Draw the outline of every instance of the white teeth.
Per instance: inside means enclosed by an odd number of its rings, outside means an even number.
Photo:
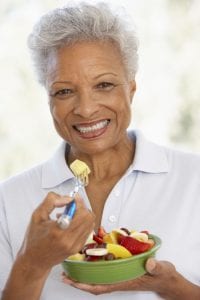
[[[102,121],[94,125],[85,127],[80,126],[76,126],[76,128],[79,132],[84,133],[93,132],[91,131],[96,131],[96,130],[104,128],[109,122],[108,120],[103,120],[105,121]]]

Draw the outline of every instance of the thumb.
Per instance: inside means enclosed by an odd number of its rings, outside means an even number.
[[[35,222],[44,221],[48,220],[49,218],[50,213],[57,207],[62,207],[71,201],[71,198],[66,196],[61,196],[53,192],[49,192],[43,202],[37,207],[33,213],[32,217]]]
[[[161,266],[159,262],[153,258],[149,258],[146,263],[146,271],[151,275],[156,275],[160,274],[161,270]]]

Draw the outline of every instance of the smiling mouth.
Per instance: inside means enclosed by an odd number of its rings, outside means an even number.
[[[91,124],[75,125],[72,127],[76,130],[81,134],[94,133],[98,131],[106,128],[110,122],[110,119],[105,119],[107,120],[102,120],[98,122]]]

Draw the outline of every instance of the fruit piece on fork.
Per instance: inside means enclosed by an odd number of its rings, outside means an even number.
[[[74,190],[70,193],[70,195],[73,199],[75,195],[78,192],[80,188],[87,185],[89,181],[88,176],[90,172],[90,170],[86,163],[83,163],[85,162],[79,160],[75,160],[70,166],[70,167],[76,178],[76,182]],[[67,204],[63,213],[57,221],[60,227],[60,228],[65,229],[68,227],[75,213],[76,209],[76,204],[74,199],[69,203]]]
[[[87,186],[89,182],[89,180],[88,176],[90,173],[91,172],[89,168],[86,163],[82,161],[77,159],[70,164],[70,168],[77,179],[79,181],[80,181],[83,186]]]

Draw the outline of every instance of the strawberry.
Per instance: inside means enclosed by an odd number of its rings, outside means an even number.
[[[104,243],[102,238],[95,234],[93,235],[93,239],[96,243],[100,244]]]
[[[121,244],[121,241],[124,236],[125,235],[119,234],[117,238],[118,245],[119,244]]]
[[[103,238],[103,236],[107,234],[107,233],[103,227],[104,226],[100,226],[98,230],[97,236],[101,238]]]
[[[128,236],[123,236],[121,237],[120,238],[120,245],[124,246],[127,250],[129,250],[133,255],[136,254],[142,253],[150,249],[151,247],[150,243],[142,242],[132,237]]]

